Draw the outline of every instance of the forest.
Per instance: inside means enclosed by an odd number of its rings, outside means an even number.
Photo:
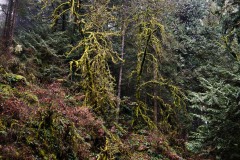
[[[235,0],[0,0],[0,160],[240,160],[240,0]]]

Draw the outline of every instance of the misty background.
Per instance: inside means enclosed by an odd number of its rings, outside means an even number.
[[[7,4],[7,0],[0,0],[0,32],[1,34],[3,24],[5,19],[5,14],[3,14],[3,10],[2,6],[3,4]]]
[[[5,4],[6,2],[6,0],[0,0],[0,4]]]

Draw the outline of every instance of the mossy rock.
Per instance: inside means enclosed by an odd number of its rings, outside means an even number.
[[[5,139],[7,135],[6,129],[7,129],[2,120],[0,118],[0,143],[2,143],[3,139]],[[0,159],[1,159],[1,158],[0,157]]]
[[[29,84],[24,76],[10,73],[7,73],[3,75],[4,79],[11,85],[15,85],[13,86],[18,85],[27,85]]]
[[[13,89],[10,85],[8,85],[0,83],[0,94],[8,96],[12,95],[14,90]]]
[[[4,83],[2,82],[4,82],[3,75],[5,75],[7,73],[4,68],[4,67],[0,65],[0,82]]]
[[[131,158],[129,159],[143,160],[149,160],[152,158],[147,154],[149,153],[141,152],[134,151],[133,153],[132,151]]]
[[[20,90],[20,93],[17,89],[16,91],[15,89],[14,96],[20,99],[26,103],[26,104],[31,105],[37,104],[37,105],[39,104],[39,100],[37,96],[30,92],[21,92]]]
[[[0,131],[6,130],[6,127],[1,119],[0,120]]]
[[[22,98],[29,104],[33,105],[34,104],[39,104],[39,101],[37,96],[31,93],[27,92],[25,92]]]
[[[13,73],[17,73],[21,70],[21,66],[22,67],[19,59],[15,57],[11,59],[10,59],[7,66],[8,70],[9,70]]]
[[[1,67],[0,65],[0,76],[2,74],[6,74],[7,73],[2,65]]]

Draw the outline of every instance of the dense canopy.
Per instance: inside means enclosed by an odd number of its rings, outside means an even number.
[[[240,6],[239,0],[5,0],[0,0],[0,151],[0,159],[27,160],[51,160],[145,160],[235,160],[240,159]]]

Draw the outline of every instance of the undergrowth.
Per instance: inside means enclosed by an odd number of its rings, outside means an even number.
[[[82,160],[86,159],[97,160],[120,159],[128,160],[137,159],[149,160],[158,159],[182,159],[184,151],[180,148],[170,146],[180,146],[184,144],[171,140],[168,136],[156,131],[145,128],[134,130],[130,125],[130,121],[122,119],[120,123],[108,122],[95,113],[93,108],[85,104],[86,95],[84,95],[83,90],[77,82],[70,80],[70,73],[62,71],[61,67],[66,67],[60,56],[55,62],[47,64],[31,48],[23,48],[23,52],[16,55],[1,55],[0,65],[0,159],[28,160],[43,159],[47,160],[50,159]]]

